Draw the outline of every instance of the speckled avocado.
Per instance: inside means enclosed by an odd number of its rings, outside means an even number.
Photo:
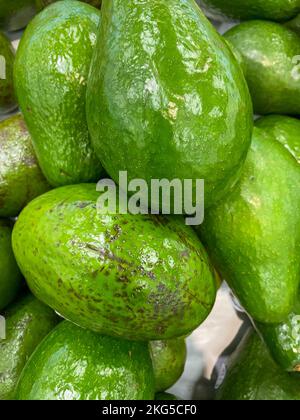
[[[21,285],[21,280],[22,278],[21,273],[18,267],[13,253],[11,241],[12,229],[12,223],[7,220],[0,219],[0,288],[0,311],[3,309],[14,300],[18,293]]]
[[[200,6],[208,16],[216,20],[222,20],[226,19],[233,20],[244,20],[259,19],[279,21],[288,20],[300,12],[300,0],[221,0],[196,0]]]
[[[202,238],[218,270],[227,281],[249,314],[257,321],[264,323],[282,323],[292,310],[296,300],[300,276],[299,248],[300,244],[300,168],[296,161],[286,149],[263,130],[255,128],[251,147],[240,183],[235,191],[225,200],[206,214],[205,222],[199,230]]]
[[[51,185],[58,186],[98,180],[101,173],[101,166],[96,157],[90,143],[85,114],[85,99],[87,78],[93,49],[96,39],[96,33],[100,20],[100,12],[91,6],[78,1],[66,0],[51,5],[34,18],[27,28],[21,40],[18,50],[15,65],[15,86],[20,105],[30,132],[41,169]]]
[[[16,217],[24,207],[34,198],[50,189],[50,187],[39,168],[32,144],[30,135],[26,127],[23,117],[19,114],[0,122],[0,217]]]
[[[0,114],[4,114],[11,111],[17,107],[15,95],[14,91],[13,78],[13,70],[15,55],[13,48],[8,38],[4,34],[0,32]]]
[[[262,21],[249,21],[236,26],[227,32],[225,36],[242,55],[244,62],[244,72],[249,87],[253,102],[255,113],[264,115],[273,113],[276,114],[287,114],[296,115],[300,113],[300,104],[299,100],[300,90],[300,62],[299,58],[300,44],[300,37],[296,35],[293,31],[277,23]]]
[[[151,179],[205,179],[205,203],[207,207],[228,193],[238,179],[250,144],[252,125],[252,108],[248,90],[241,71],[230,50],[193,0],[130,0],[103,0],[102,5],[103,21],[92,61],[87,93],[87,117],[93,145],[98,156],[109,175],[118,182],[120,169],[128,172],[128,179],[145,179],[150,186]]]
[[[17,392],[17,399],[22,400],[149,400],[154,398],[154,377],[152,365],[147,343],[127,341],[100,335],[80,328],[66,321],[58,325],[48,336],[37,349],[26,366],[20,379]]]
[[[150,353],[152,358],[154,370],[156,392],[164,391],[168,389],[178,381],[182,374],[185,366],[187,352],[184,338],[179,338],[175,339],[162,341],[152,341],[149,343],[150,347]]]
[[[114,214],[102,215],[97,212],[96,203],[100,196],[94,184],[63,187],[49,192],[31,202],[21,214],[15,226],[13,237],[15,255],[31,290],[40,299],[66,318],[81,326],[101,333],[139,340],[158,340],[184,336],[194,330],[209,314],[214,303],[216,291],[214,272],[210,264],[204,248],[191,228],[185,225],[182,218],[167,218],[158,216],[126,215]]]
[[[0,341],[0,400],[10,400],[15,398],[15,389],[22,371],[29,358],[38,345],[44,338],[56,325],[60,320],[51,309],[39,301],[31,295],[22,298],[16,303],[10,306],[4,314],[6,322],[6,338]]]
[[[36,0],[0,0],[0,29],[8,31],[16,31],[24,28],[36,12],[35,3]]]
[[[229,363],[227,374],[223,383],[217,393],[217,400],[300,400],[300,379],[299,374],[289,374],[281,370],[274,362],[263,344],[257,334],[251,330],[246,336]]]
[[[298,163],[300,163],[300,122],[298,119],[286,116],[275,115],[271,115],[258,119],[255,123],[255,125],[270,135],[276,140],[278,141],[294,156]]]

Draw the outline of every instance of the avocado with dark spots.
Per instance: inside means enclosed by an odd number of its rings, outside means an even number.
[[[244,62],[243,67],[244,73],[248,84],[252,99],[255,113],[263,115],[270,114],[285,114],[296,115],[300,114],[300,104],[299,100],[300,92],[300,74],[299,63],[300,37],[289,29],[278,23],[255,20],[240,24],[231,29],[224,35],[241,54]]]
[[[0,122],[0,217],[16,217],[25,206],[34,198],[49,190],[50,187],[40,169],[33,148],[30,135],[28,131],[24,120],[20,113]]]
[[[23,372],[18,385],[17,394],[17,400],[154,400],[154,375],[151,360],[147,343],[123,340],[100,335],[90,331],[82,329],[68,322],[64,321],[57,326],[40,345],[35,351]]]
[[[13,110],[17,107],[16,96],[15,98],[13,79],[13,70],[15,57],[15,53],[13,49],[12,45],[10,41],[4,34],[0,32],[0,91],[0,114],[4,114],[9,112]]]
[[[25,27],[30,20],[32,19],[36,12],[36,0],[0,0],[0,29],[7,31],[16,31],[21,29]]]
[[[17,53],[15,64],[15,86],[20,105],[31,136],[40,166],[49,183],[53,186],[58,186],[82,182],[97,181],[101,175],[102,167],[95,155],[90,142],[85,113],[85,104],[86,86],[90,63],[94,46],[96,41],[96,34],[100,21],[100,11],[87,4],[74,0],[66,0],[51,5],[35,17],[28,26],[21,40]]]
[[[0,311],[3,309],[15,299],[20,289],[22,282],[22,276],[17,264],[13,253],[11,241],[12,229],[12,223],[7,220],[0,219],[0,288]]]
[[[260,128],[255,127],[251,147],[241,179],[235,191],[219,205],[207,212],[204,224],[198,230],[218,271],[225,278],[248,313],[257,321],[264,323],[283,323],[292,310],[296,301],[300,276],[300,261],[298,257],[300,250],[300,168],[293,156],[277,141]]]
[[[128,180],[143,179],[151,187],[151,180],[205,180],[205,206],[208,207],[226,195],[237,182],[250,145],[252,126],[252,106],[247,86],[240,68],[229,48],[193,0],[153,0],[149,1],[131,0],[103,0],[101,8],[103,19],[92,61],[87,91],[87,120],[94,148],[106,171],[118,183],[120,171],[127,171]],[[157,200],[151,195],[154,204],[158,206]]]
[[[10,400],[15,398],[15,392],[16,386],[22,371],[29,358],[38,345],[55,326],[59,321],[57,315],[48,307],[31,295],[27,295],[6,309],[3,315],[6,322],[6,338],[0,341],[0,400]]]
[[[16,223],[13,236],[14,250],[18,262],[32,292],[41,300],[67,319],[81,326],[104,334],[137,340],[159,340],[185,336],[196,328],[209,314],[215,301],[216,289],[215,275],[204,248],[192,229],[184,224],[184,219],[180,217],[166,218],[160,216],[121,214],[102,214],[97,209],[97,202],[101,195],[96,190],[96,184],[83,184],[75,186],[68,186],[53,190],[35,199],[23,210]],[[82,207],[82,203],[90,204]],[[183,252],[187,256],[182,258]]]
[[[178,381],[182,374],[185,366],[187,353],[185,339],[183,338],[176,338],[176,339],[161,341],[152,341],[149,343],[150,347],[150,352],[152,359],[154,369],[156,389],[156,392],[166,391]]]
[[[227,370],[227,374],[223,383],[217,392],[217,400],[300,400],[300,377],[298,373],[290,374],[283,371],[275,364],[264,345],[256,333],[251,330],[247,334],[231,359]]]

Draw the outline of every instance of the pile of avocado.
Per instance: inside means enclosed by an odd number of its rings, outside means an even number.
[[[300,0],[88,0],[19,0],[12,2],[0,0],[0,30],[13,31],[26,27],[16,53],[5,33],[0,34],[0,84],[0,321],[6,321],[6,337],[0,340],[0,400],[171,400],[177,398],[165,392],[182,376],[187,356],[185,339],[206,320],[214,307],[220,277],[226,281],[252,321],[254,327],[237,350],[216,397],[221,400],[300,400],[300,119]],[[99,212],[98,201],[101,196],[97,182],[107,178],[118,183],[120,171],[127,171],[128,181],[143,180],[149,186],[153,179],[205,181],[205,218],[201,225],[192,228],[171,206],[171,214],[125,213],[117,201],[117,212]],[[239,21],[221,37],[208,18]]]

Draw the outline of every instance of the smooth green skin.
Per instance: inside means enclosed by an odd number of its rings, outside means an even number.
[[[300,295],[294,309],[283,323],[278,325],[269,325],[258,323],[254,324],[262,337],[270,352],[273,358],[282,369],[291,372],[300,372]]]
[[[155,384],[156,392],[161,392],[167,390],[177,382],[183,373],[186,361],[187,353],[185,338],[177,338],[172,340],[158,341],[151,341],[149,344],[154,369],[155,379]]]
[[[33,148],[30,135],[26,127],[23,117],[19,114],[0,122],[0,217],[16,217],[25,206],[34,198],[49,190],[50,188],[39,167]]]
[[[275,363],[270,356],[264,345],[256,333],[250,331],[246,336],[235,353],[229,366],[227,374],[223,383],[217,393],[217,400],[300,400],[300,378],[299,374],[290,374],[281,370]]]
[[[9,31],[16,31],[24,28],[34,15],[36,11],[35,6],[35,0],[0,0],[0,28]]]
[[[100,335],[80,328],[68,322],[64,321],[55,328],[35,351],[23,372],[18,385],[17,394],[17,400],[149,400],[154,398],[154,377],[152,364],[147,343],[127,341]]]
[[[4,114],[9,112],[16,108],[17,106],[14,90],[13,79],[13,70],[15,55],[13,48],[10,41],[4,34],[0,32],[0,53],[1,59],[0,66],[1,70],[0,75],[0,114]]]
[[[290,153],[294,156],[298,163],[300,163],[300,122],[298,119],[286,116],[272,115],[258,119],[255,123],[256,126],[264,130],[283,145]]]
[[[295,160],[285,148],[261,129],[255,127],[251,147],[240,183],[234,192],[218,206],[206,213],[204,224],[198,230],[217,270],[225,278],[248,313],[257,321],[265,323],[282,323],[292,310],[296,300],[300,275],[299,249],[300,245],[300,168]]]
[[[126,215],[115,214],[101,215],[96,211],[96,202],[100,196],[94,184],[74,185],[51,191],[31,202],[21,214],[14,229],[13,238],[14,250],[17,260],[30,288],[35,295],[63,316],[78,325],[105,334],[139,340],[158,340],[184,336],[194,330],[209,314],[215,301],[216,287],[213,269],[210,264],[205,250],[192,229],[185,225],[182,218],[166,218],[158,216]]]
[[[290,21],[286,23],[285,22],[285,26],[297,33],[299,36],[300,34],[300,14],[298,14],[295,18]]]
[[[197,0],[197,2],[208,16],[218,21],[222,21],[227,19],[232,20],[246,20],[259,19],[275,21],[282,21],[290,19],[300,12],[300,0]]]
[[[102,170],[91,146],[85,115],[85,105],[86,85],[92,53],[96,40],[96,34],[100,19],[100,12],[91,6],[78,1],[66,0],[51,5],[34,18],[27,28],[21,40],[18,50],[15,63],[15,86],[21,108],[30,133],[41,168],[49,182],[53,186],[58,186],[98,180]]]
[[[4,220],[0,219],[0,288],[0,311],[13,301],[17,295],[20,289],[22,282],[22,276],[17,264],[13,253],[11,241],[12,229],[12,225],[9,220]]]
[[[6,339],[0,341],[0,400],[10,400],[15,398],[15,392],[16,386],[22,371],[29,358],[38,345],[45,337],[56,325],[60,320],[51,309],[39,301],[31,295],[27,295],[16,303],[10,306],[4,314],[6,321]]]
[[[87,118],[94,148],[105,169],[114,180],[118,181],[120,169],[128,171],[128,179],[142,178],[151,184],[151,179],[205,179],[205,206],[210,205],[228,193],[239,177],[250,143],[252,127],[252,108],[247,87],[240,68],[227,46],[193,0],[129,0],[104,0],[102,6],[102,23],[92,62],[87,92]]]
[[[169,393],[163,392],[159,393],[158,392],[155,396],[155,400],[158,401],[178,400],[178,398],[174,395]]]
[[[287,114],[296,115],[300,113],[300,104],[299,100],[300,90],[300,67],[299,63],[300,39],[294,32],[277,23],[262,21],[250,21],[238,25],[230,30],[224,35],[242,55],[244,62],[244,72],[250,91],[253,102],[255,112],[262,115],[271,114]]]

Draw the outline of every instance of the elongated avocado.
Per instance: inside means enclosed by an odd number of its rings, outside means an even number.
[[[58,325],[41,344],[34,353],[25,368],[20,379],[17,391],[17,399],[22,400],[147,400],[154,399],[154,375],[151,360],[147,343],[128,341],[104,336],[84,330],[66,321]]]
[[[17,107],[16,99],[14,91],[13,78],[13,69],[15,57],[15,53],[12,46],[10,41],[4,34],[0,32],[0,114],[4,114],[11,111]]]
[[[185,225],[183,219],[146,215],[98,214],[96,203],[101,194],[96,191],[96,184],[84,184],[64,187],[49,192],[31,202],[22,212],[15,226],[13,237],[14,251],[18,262],[32,292],[41,300],[46,303],[67,319],[79,325],[101,333],[137,340],[158,340],[184,336],[194,330],[209,314],[214,303],[216,291],[215,275],[203,246],[191,228]]]
[[[86,86],[90,63],[95,42],[97,29],[100,22],[100,11],[87,4],[78,1],[66,0],[51,5],[34,18],[27,28],[21,40],[16,57],[15,68],[15,85],[21,108],[30,133],[41,169],[52,186],[58,186],[98,180],[101,173],[101,166],[92,149],[85,116],[85,104]]]

